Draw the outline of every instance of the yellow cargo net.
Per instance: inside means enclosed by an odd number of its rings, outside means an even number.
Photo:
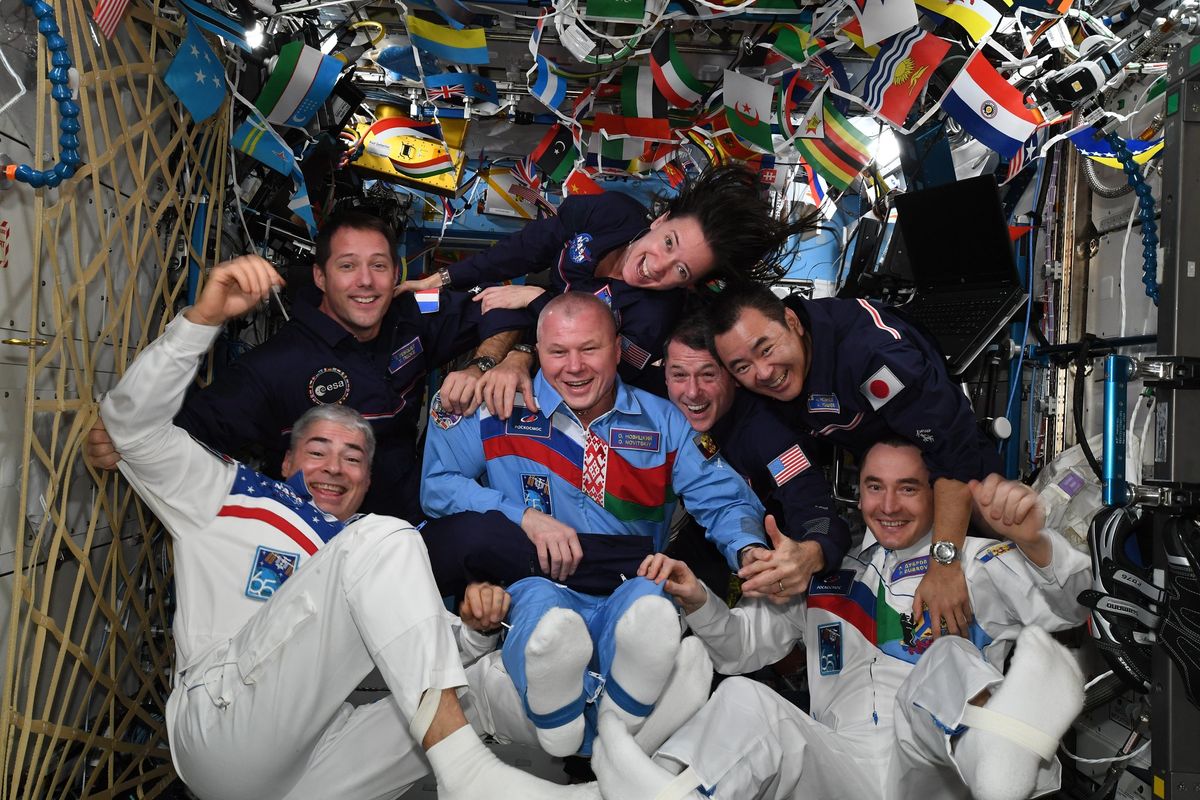
[[[96,473],[83,465],[81,446],[97,415],[96,396],[110,387],[139,349],[156,336],[187,293],[188,257],[205,266],[221,258],[221,210],[229,161],[228,104],[202,125],[195,126],[161,79],[183,33],[174,5],[134,0],[112,41],[105,40],[91,21],[91,0],[58,0],[52,4],[79,76],[81,170],[55,190],[12,186],[32,211],[32,296],[19,519],[1,523],[17,526],[14,581],[0,718],[1,798],[155,798],[175,784],[163,722],[174,651],[170,630],[172,578],[168,537],[117,473]],[[48,55],[43,38],[38,50],[34,167],[54,163],[58,150],[57,112],[46,77]]]

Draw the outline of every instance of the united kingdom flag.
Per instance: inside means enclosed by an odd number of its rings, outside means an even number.
[[[449,100],[455,98],[461,98],[465,96],[465,88],[463,84],[459,83],[433,87],[427,87],[427,97],[431,100]]]

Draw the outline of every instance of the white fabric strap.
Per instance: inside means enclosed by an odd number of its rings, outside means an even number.
[[[1055,755],[1058,745],[1058,740],[1030,725],[1022,721],[987,708],[968,704],[962,716],[962,723],[969,727],[988,731],[1008,739],[1040,756],[1044,761],[1048,761]]]
[[[440,704],[442,690],[435,688],[430,688],[425,691],[415,712],[409,722],[409,731],[419,747],[435,717]]]
[[[653,800],[682,800],[700,786],[701,782],[699,778],[689,766],[661,789]]]

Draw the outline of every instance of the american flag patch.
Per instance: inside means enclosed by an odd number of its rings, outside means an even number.
[[[129,0],[100,0],[94,9],[93,19],[106,39],[112,39],[118,24],[125,13]]]
[[[810,467],[810,463],[798,445],[794,445],[766,465],[778,487],[782,487],[788,480],[804,471]]]
[[[621,360],[626,362],[636,369],[642,369],[646,366],[650,359],[651,355],[648,351],[638,346],[622,334],[621,339]]]

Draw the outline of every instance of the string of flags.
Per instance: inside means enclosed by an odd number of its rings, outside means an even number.
[[[1081,130],[1047,135],[1061,115],[1048,113],[996,65],[1019,61],[993,38],[1013,47],[1017,37],[1027,51],[1041,39],[1076,48],[1068,22],[1071,0],[971,0],[856,0],[803,9],[792,0],[671,0],[656,14],[643,2],[589,3],[588,20],[613,19],[637,29],[618,56],[578,74],[563,69],[542,45],[547,24],[553,19],[559,44],[580,60],[594,47],[574,6],[559,2],[543,9],[530,28],[525,86],[496,82],[488,36],[477,11],[456,0],[414,0],[402,16],[404,35],[392,34],[366,54],[385,73],[388,84],[404,83],[412,108],[403,120],[390,115],[346,136],[357,150],[390,160],[395,175],[415,181],[461,172],[437,127],[438,109],[458,105],[460,117],[512,108],[514,90],[529,97],[557,120],[530,153],[515,159],[513,192],[542,209],[548,188],[561,183],[564,193],[599,190],[598,177],[653,173],[676,185],[690,166],[736,160],[761,165],[765,183],[778,178],[774,157],[799,168],[788,173],[809,184],[808,197],[819,202],[832,190],[847,191],[872,162],[875,135],[862,117],[907,133],[943,117],[1006,160],[1009,179],[1062,137],[1099,164],[1120,165],[1106,140]],[[304,152],[290,149],[279,131],[308,128],[351,65],[297,39],[282,45],[268,61],[269,72],[233,144],[258,158],[258,145],[290,155],[262,162],[294,179],[295,197],[307,197],[299,164]],[[175,0],[181,13],[183,39],[163,78],[196,124],[214,117],[228,94],[226,69],[208,37],[216,36],[236,51],[250,51],[245,22],[202,0]],[[729,18],[736,14],[772,14],[732,50],[759,54],[742,69],[738,56],[721,74],[696,77],[684,52],[682,28],[661,25],[669,20]],[[112,36],[128,0],[99,0],[94,21],[106,36]],[[438,144],[415,160],[400,157],[392,145],[399,136]],[[1160,152],[1163,142],[1133,139],[1127,147],[1141,163]],[[867,68],[848,71],[842,59],[848,55]]]

